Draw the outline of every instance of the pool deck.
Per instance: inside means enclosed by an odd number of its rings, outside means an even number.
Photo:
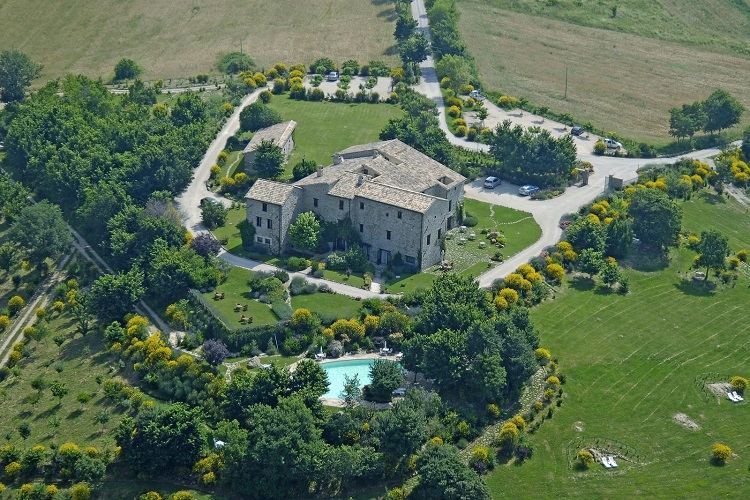
[[[321,364],[344,361],[363,359],[383,359],[393,361],[397,361],[396,356],[382,356],[375,352],[369,353],[346,354],[338,358],[329,358],[317,362]],[[326,406],[344,408],[344,400],[337,398],[327,398],[321,397],[320,400],[322,404]],[[376,403],[360,400],[359,404],[375,410],[383,410],[391,408],[391,403]]]

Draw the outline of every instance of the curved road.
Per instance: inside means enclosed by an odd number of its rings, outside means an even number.
[[[646,165],[672,162],[683,157],[705,160],[721,151],[717,148],[711,148],[676,157],[652,159],[639,159],[596,156],[589,153],[579,153],[578,159],[593,163],[595,172],[590,176],[588,185],[581,187],[569,187],[564,194],[551,200],[537,201],[518,196],[518,185],[504,184],[493,190],[484,190],[481,179],[465,186],[465,197],[530,212],[543,231],[539,240],[494,268],[479,276],[480,287],[488,287],[495,280],[510,274],[520,265],[539,255],[544,248],[555,244],[562,238],[562,230],[559,226],[560,218],[566,214],[576,212],[579,208],[604,193],[606,178],[611,175],[627,180],[636,177],[638,168]],[[489,146],[455,137],[448,129],[442,95],[432,55],[420,64],[423,79],[414,88],[435,102],[439,115],[438,119],[440,127],[452,144],[472,150],[489,151]],[[485,106],[489,112],[486,124],[495,125],[506,119],[525,127],[534,126],[545,128],[558,137],[568,133],[566,125],[539,116],[515,110],[508,113],[485,99]],[[423,0],[413,0],[412,5],[412,14],[417,23],[417,30],[430,39],[429,25]],[[598,136],[573,137],[578,151],[590,151]]]
[[[487,287],[495,280],[513,272],[518,266],[527,262],[547,247],[555,244],[563,237],[559,222],[563,215],[577,211],[580,206],[590,202],[605,191],[605,181],[610,174],[626,180],[635,177],[638,168],[650,164],[671,162],[685,156],[696,159],[703,160],[720,152],[716,147],[677,157],[646,160],[642,159],[603,157],[585,153],[579,154],[579,159],[591,162],[595,168],[587,186],[568,188],[563,195],[550,200],[536,201],[516,195],[518,186],[504,184],[493,190],[484,190],[480,179],[465,187],[465,197],[530,212],[542,230],[542,235],[536,242],[478,277],[480,286]],[[201,221],[200,200],[205,197],[213,197],[227,204],[227,199],[215,196],[206,186],[210,173],[210,168],[230,137],[239,130],[239,115],[242,109],[256,100],[263,89],[258,89],[244,98],[211,144],[199,166],[189,187],[176,201],[186,227],[193,235],[208,231]],[[422,79],[414,88],[435,102],[439,114],[438,123],[451,144],[474,150],[489,151],[489,146],[455,137],[449,130],[445,118],[445,109],[432,55],[421,63]],[[533,125],[547,129],[555,136],[567,134],[567,127],[562,124],[516,110],[511,112],[500,109],[489,101],[484,101],[489,114],[486,124],[495,124],[507,119],[526,127]],[[290,273],[291,276],[302,276],[310,282],[327,285],[335,292],[354,297],[383,297],[383,295],[342,284],[314,278],[303,273]],[[277,267],[231,254],[222,248],[219,257],[235,266],[258,271],[274,271]],[[417,30],[430,39],[429,26],[423,0],[413,0],[412,13],[417,23]],[[578,151],[588,150],[597,136],[574,137]]]
[[[260,88],[243,98],[210,145],[195,172],[192,180],[186,191],[176,198],[177,206],[187,229],[194,235],[209,231],[202,223],[200,201],[206,197],[210,197],[228,205],[228,199],[216,195],[207,188],[211,167],[216,161],[218,154],[224,149],[227,140],[240,129],[239,116],[244,108],[257,100],[260,94],[266,88]],[[379,293],[317,278],[301,273],[289,273],[291,277],[300,276],[310,282],[320,285],[324,284],[337,293],[353,297],[370,298],[385,296]],[[236,267],[258,271],[275,271],[277,267],[235,255],[228,252],[223,248],[219,252],[219,257]]]

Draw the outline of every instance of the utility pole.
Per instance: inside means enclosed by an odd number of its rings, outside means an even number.
[[[240,41],[241,47],[240,52],[242,55],[243,51],[243,41],[242,40]],[[566,89],[567,89],[567,81],[566,83]],[[567,90],[566,90],[566,94],[567,94]]]
[[[567,99],[568,87],[568,68],[566,65],[565,80],[565,93],[564,97],[565,101]]]

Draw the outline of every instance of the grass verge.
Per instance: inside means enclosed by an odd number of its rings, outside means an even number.
[[[331,165],[332,154],[353,145],[378,141],[380,132],[391,118],[400,116],[402,112],[397,105],[381,103],[377,104],[360,103],[356,104],[337,103],[325,101],[317,102],[292,100],[286,94],[273,97],[269,106],[278,111],[284,120],[295,120],[298,124],[294,134],[295,147],[289,157],[284,174],[286,178],[291,178],[293,166],[304,158],[324,166]]]
[[[693,282],[688,272],[694,253],[687,250],[672,251],[670,265],[649,271],[625,270],[631,281],[631,293],[622,296],[588,282],[570,281],[556,293],[556,298],[533,309],[531,315],[540,332],[542,344],[558,357],[567,377],[565,404],[531,437],[535,450],[533,459],[519,467],[499,467],[486,478],[494,497],[530,498],[539,493],[533,486],[544,476],[545,487],[559,497],[593,496],[702,498],[707,494],[734,497],[745,497],[750,491],[746,457],[750,450],[750,430],[737,423],[747,420],[747,403],[735,404],[706,390],[706,382],[722,382],[720,374],[748,376],[748,335],[750,328],[743,310],[750,299],[747,277],[741,277],[736,287]],[[685,211],[684,225],[698,231],[712,227],[730,227],[738,221],[735,200],[716,204],[697,196]],[[615,472],[595,463],[587,473],[570,468],[570,458],[581,448],[609,444],[631,450]],[[716,441],[729,445],[737,455],[721,468],[710,464],[711,447]],[[733,252],[747,243],[750,233],[744,221],[739,234],[729,238]],[[695,429],[686,428],[682,414],[698,425]],[[654,258],[634,255],[634,261]]]

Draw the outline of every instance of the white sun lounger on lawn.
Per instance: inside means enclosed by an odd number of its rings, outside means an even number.
[[[744,399],[738,392],[734,391],[731,393],[733,394],[736,401],[744,401]]]
[[[614,457],[609,457],[609,463],[611,467],[616,468],[618,467],[618,465],[614,459]]]
[[[609,462],[607,457],[602,457],[601,462],[605,468],[611,468],[611,466]]]
[[[732,392],[728,392],[730,393],[727,393],[727,398],[731,400],[733,402],[738,402],[738,400],[737,400]]]

